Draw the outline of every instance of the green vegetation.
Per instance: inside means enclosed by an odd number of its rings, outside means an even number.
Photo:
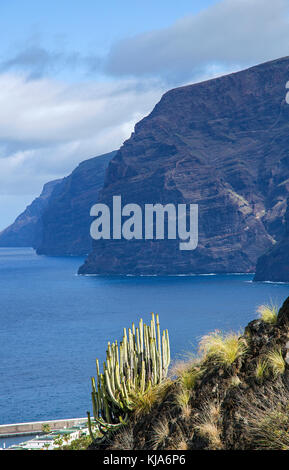
[[[49,424],[43,424],[42,427],[42,432],[46,434],[49,434],[51,432],[51,428],[50,428]]]
[[[259,359],[257,362],[255,373],[255,375],[257,379],[261,384],[268,375],[268,360],[265,360]]]
[[[130,413],[137,408],[145,411],[149,411],[153,403],[167,387],[162,384],[166,380],[170,359],[169,335],[166,329],[161,336],[158,315],[152,314],[152,319],[150,325],[145,325],[141,319],[136,329],[134,323],[127,333],[125,328],[123,338],[119,346],[116,340],[113,344],[108,343],[108,348],[106,354],[106,361],[103,365],[103,373],[100,373],[99,363],[96,359],[97,381],[92,377],[92,398],[94,419],[104,433],[108,430],[116,429],[126,423]],[[92,435],[90,415],[88,414],[91,435]]]
[[[92,442],[92,440],[90,436],[84,435],[77,439],[73,440],[70,444],[62,446],[61,450],[86,450]]]
[[[174,402],[180,409],[184,418],[184,419],[188,419],[191,413],[190,402],[193,390],[197,381],[201,376],[203,372],[199,364],[196,359],[193,359],[188,361],[179,361],[175,363],[171,370],[170,375],[175,378],[176,384],[177,386],[174,394],[175,398]]]
[[[134,394],[132,398],[133,408],[134,415],[137,417],[141,416],[150,412],[153,406],[163,400],[167,394],[170,389],[172,383],[169,379],[165,379],[162,383],[150,387],[143,393]]]

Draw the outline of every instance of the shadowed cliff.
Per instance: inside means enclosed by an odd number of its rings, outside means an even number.
[[[103,185],[105,172],[110,160],[116,153],[112,152],[107,154],[92,158],[83,162],[67,177],[46,184],[41,195],[33,201],[31,205],[18,217],[12,225],[0,233],[0,246],[27,246],[35,248],[38,254],[55,255],[85,255],[91,250],[91,239],[89,231],[91,221],[90,212],[91,206],[97,202],[98,194]]]
[[[178,249],[179,240],[103,240],[94,242],[92,251],[85,263],[78,271],[82,274],[161,274],[243,272],[254,272],[257,259],[281,239],[284,233],[284,215],[286,210],[289,184],[288,130],[289,126],[289,108],[285,100],[286,91],[285,86],[289,76],[289,58],[283,58],[239,72],[201,83],[171,90],[164,95],[151,114],[137,124],[131,138],[126,141],[109,164],[100,200],[111,207],[113,195],[121,195],[123,203],[135,203],[143,207],[145,203],[199,204],[199,242],[197,250],[183,252]]]

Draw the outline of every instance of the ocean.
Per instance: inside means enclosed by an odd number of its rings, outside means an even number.
[[[240,331],[257,316],[256,310],[259,305],[272,302],[281,305],[289,293],[289,284],[273,283],[252,283],[252,275],[243,274],[180,276],[109,277],[89,276],[77,276],[77,270],[84,260],[79,257],[55,257],[37,256],[31,248],[0,248],[0,424],[79,417],[85,417],[87,410],[91,411],[90,390],[90,377],[95,374],[95,359],[104,360],[107,342],[121,339],[123,327],[129,327],[141,318],[146,322],[150,321],[152,312],[159,313],[161,329],[168,328],[170,336],[172,360],[182,359],[194,351],[201,336],[217,329],[224,331]]]

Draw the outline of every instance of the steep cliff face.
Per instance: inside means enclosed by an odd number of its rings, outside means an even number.
[[[281,239],[284,233],[284,216],[286,209],[289,186],[289,159],[288,154],[289,108],[285,100],[285,85],[289,78],[289,58],[284,58],[251,68],[247,70],[201,83],[174,89],[165,94],[150,115],[136,125],[135,131],[110,162],[100,200],[111,207],[113,195],[121,195],[123,203],[136,203],[143,207],[147,203],[174,203],[199,204],[199,244],[195,251],[179,251],[179,240],[103,240],[94,242],[92,251],[85,263],[80,269],[79,273],[122,274],[168,274],[222,272],[254,272],[257,258],[273,246],[275,241]]]
[[[42,216],[43,232],[41,242],[37,247],[37,254],[54,255],[85,255],[90,251],[91,247],[90,226],[91,222],[90,211],[91,207],[97,202],[99,192],[103,185],[105,172],[109,162],[116,152],[110,152],[110,153],[87,160],[81,163],[68,177],[64,178],[61,184],[56,189],[51,200]]]
[[[103,185],[105,172],[109,162],[116,152],[112,152],[82,162],[68,177],[46,184],[40,197],[34,200],[30,206],[18,217],[14,223],[0,234],[0,246],[31,246],[36,249],[38,254],[55,255],[80,255],[87,254],[91,247],[91,238],[89,232],[91,220],[89,213],[91,207],[97,200],[98,194]]]
[[[262,281],[285,282],[289,282],[289,206],[288,204],[285,218],[286,220],[286,229],[285,234],[281,241],[277,243],[273,248],[259,258],[257,262],[256,271],[254,278],[254,281]]]
[[[43,213],[47,207],[54,190],[57,186],[61,184],[62,180],[60,179],[48,183],[44,185],[41,195],[37,198],[27,207],[23,213],[19,215],[13,224],[0,233],[0,247],[31,247],[35,248],[39,243],[41,239],[43,231],[42,218]]]

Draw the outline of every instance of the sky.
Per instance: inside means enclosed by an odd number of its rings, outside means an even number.
[[[121,0],[48,0],[0,0],[0,231],[10,224],[41,191],[46,182],[68,175],[83,160],[117,149],[130,137],[136,123],[150,112],[165,91],[175,87],[197,82],[235,71],[273,59],[289,55],[289,0],[177,0],[147,0],[143,2]]]

